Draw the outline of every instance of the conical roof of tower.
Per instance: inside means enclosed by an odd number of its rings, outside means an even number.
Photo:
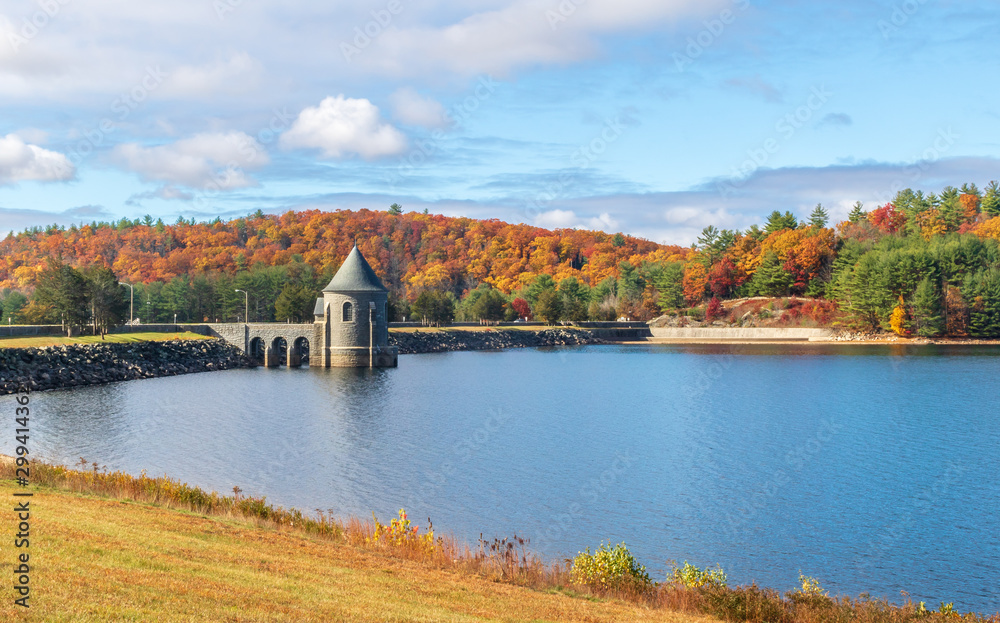
[[[353,292],[370,291],[389,292],[355,245],[332,280],[324,290],[324,292]]]

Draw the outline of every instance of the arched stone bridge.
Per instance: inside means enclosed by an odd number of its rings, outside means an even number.
[[[264,367],[277,367],[283,363],[290,367],[300,367],[304,358],[308,361],[311,350],[318,356],[322,348],[322,335],[315,323],[301,324],[259,323],[218,323],[207,325],[213,336],[218,337],[242,349],[245,353],[263,363]]]

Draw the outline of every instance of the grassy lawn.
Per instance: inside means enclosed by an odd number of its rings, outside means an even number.
[[[536,591],[434,568],[429,564],[392,557],[379,551],[294,532],[258,527],[246,520],[234,520],[46,488],[35,488],[31,504],[31,620],[60,621],[431,621],[635,621],[711,622],[711,618],[652,609],[613,600],[595,601],[554,593]],[[13,605],[12,582],[6,581],[0,591],[0,621],[21,620],[26,613]],[[0,480],[0,497],[13,501],[14,483]],[[15,551],[4,547],[2,567],[10,574]],[[14,526],[6,517],[4,531]]]
[[[60,345],[100,343],[129,343],[149,341],[164,341],[178,339],[209,339],[205,336],[191,332],[169,333],[142,332],[123,334],[107,334],[104,340],[99,336],[84,335],[71,338],[60,336],[1,337],[0,338],[0,348],[8,347],[15,348],[42,347]]]

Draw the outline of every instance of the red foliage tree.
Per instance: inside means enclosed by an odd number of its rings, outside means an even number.
[[[519,318],[523,318],[529,321],[532,317],[532,313],[529,302],[522,298],[515,298],[511,304],[513,309],[517,314]]]
[[[729,298],[733,288],[739,285],[737,269],[735,265],[729,257],[725,257],[714,265],[708,275],[708,284],[711,291],[715,297],[722,298]]]
[[[883,233],[890,234],[896,233],[904,227],[906,222],[906,216],[891,203],[887,204],[872,211],[868,217],[870,222]]]

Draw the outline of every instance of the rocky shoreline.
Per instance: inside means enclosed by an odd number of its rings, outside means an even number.
[[[87,344],[56,346],[41,348],[0,348],[0,395],[13,394],[20,388],[40,391],[201,372],[254,367],[258,365],[242,353],[240,349],[219,339],[138,342],[125,344]],[[576,329],[547,329],[540,331],[511,330],[395,332],[390,333],[390,343],[397,345],[401,354],[577,345],[606,343],[588,331]]]
[[[89,344],[58,346],[42,348],[0,348],[0,395],[15,393],[20,388],[39,391],[138,379],[247,367],[255,365],[239,349],[221,340],[181,340],[158,342],[139,342],[124,344]]]
[[[587,330],[558,328],[535,331],[492,329],[481,331],[449,330],[404,332],[400,331],[390,332],[389,343],[398,347],[400,354],[413,354],[458,351],[483,350],[599,344],[607,343]]]

